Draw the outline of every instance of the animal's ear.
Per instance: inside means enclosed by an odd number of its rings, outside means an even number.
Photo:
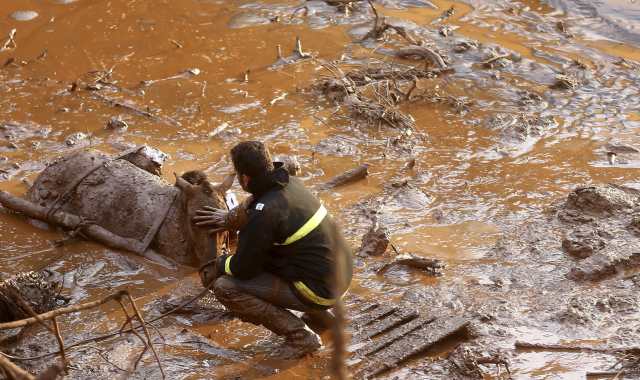
[[[180,177],[175,173],[174,174],[175,178],[176,176],[176,181],[175,186],[181,190],[183,191],[187,191],[192,189],[193,187],[192,185],[182,178]]]
[[[215,188],[224,194],[229,190],[232,185],[236,175],[237,174],[233,173],[226,178],[225,181],[215,187]]]

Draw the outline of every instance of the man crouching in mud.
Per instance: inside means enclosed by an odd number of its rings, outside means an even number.
[[[211,233],[229,229],[240,229],[236,253],[219,257],[215,263],[215,282],[213,290],[218,300],[242,321],[263,326],[286,338],[285,344],[270,353],[266,359],[283,360],[295,360],[320,348],[321,344],[319,336],[309,329],[304,322],[287,309],[302,311],[309,320],[326,324],[332,315],[329,310],[335,302],[333,295],[336,267],[344,267],[344,273],[336,274],[344,278],[345,288],[338,291],[342,296],[347,290],[353,274],[353,262],[351,250],[325,209],[300,180],[290,177],[282,162],[273,163],[267,147],[259,141],[247,141],[239,144],[230,151],[240,187],[253,195],[230,212],[211,208],[198,211],[197,224],[218,226]],[[344,261],[342,266],[336,266],[335,259]],[[335,254],[331,251],[335,247],[340,247]]]

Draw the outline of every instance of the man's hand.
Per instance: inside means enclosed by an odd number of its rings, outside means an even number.
[[[217,209],[209,206],[204,206],[203,209],[197,211],[198,216],[195,216],[193,219],[197,226],[214,226],[218,227],[211,230],[210,233],[212,234],[222,232],[227,230],[232,227],[229,223],[228,219],[229,211]]]

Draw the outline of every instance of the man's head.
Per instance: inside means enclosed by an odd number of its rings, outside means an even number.
[[[248,192],[247,184],[250,179],[260,176],[261,174],[268,173],[274,170],[273,163],[269,152],[266,146],[262,143],[258,141],[245,141],[232,148],[231,152],[233,164],[238,176],[238,180],[244,190]]]

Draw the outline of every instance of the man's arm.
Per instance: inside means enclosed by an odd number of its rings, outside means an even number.
[[[261,207],[257,204],[255,209],[248,213],[247,222],[240,231],[236,253],[232,255],[224,255],[218,258],[216,265],[218,270],[222,273],[240,278],[247,279],[256,276],[259,272],[263,270],[263,265],[267,258],[268,251],[273,245],[275,241],[275,233],[282,225],[283,219],[282,215],[283,208],[278,205],[276,201],[269,204],[265,204]]]

